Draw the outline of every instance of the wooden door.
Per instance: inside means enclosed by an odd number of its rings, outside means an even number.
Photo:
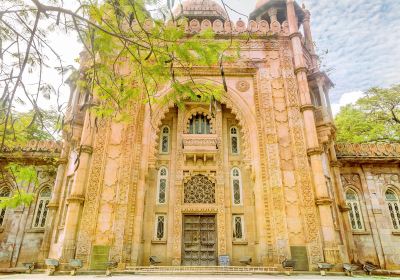
[[[184,215],[183,232],[183,245],[182,243],[183,253],[182,264],[189,266],[213,266],[217,265],[216,251],[217,247],[216,236],[216,232],[215,215]]]

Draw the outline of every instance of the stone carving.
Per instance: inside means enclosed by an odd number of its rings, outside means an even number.
[[[104,169],[104,155],[105,153],[107,140],[109,136],[110,130],[109,122],[103,119],[101,119],[98,126],[99,130],[95,141],[91,171],[89,177],[89,182],[87,188],[85,201],[81,221],[81,225],[77,241],[76,258],[88,263],[89,254],[92,243],[92,235],[94,237],[97,220],[98,206],[98,200],[101,198],[100,193],[103,185]]]
[[[363,143],[359,144],[345,143],[336,143],[335,147],[338,158],[383,158],[381,157],[388,158],[392,157],[395,158],[400,158],[400,143]]]
[[[206,176],[200,175],[196,175],[191,178],[184,186],[184,203],[215,203],[215,184],[209,180]]]
[[[22,152],[34,152],[53,153],[61,153],[62,143],[61,141],[49,141],[43,140],[39,141],[35,140],[31,140],[25,145],[18,146],[7,148],[9,147],[4,146],[1,152],[1,153]]]
[[[267,21],[264,20],[258,21],[251,20],[247,23],[240,18],[236,23],[218,19],[211,22],[208,18],[201,21],[196,19],[192,19],[189,23],[185,22],[180,23],[185,25],[185,32],[193,34],[198,33],[203,30],[210,28],[217,34],[233,35],[237,35],[246,32],[254,36],[261,35],[265,35],[269,32],[272,34],[278,34],[282,36],[289,36],[289,26],[287,21],[282,22],[282,24],[277,21],[274,21],[269,25]],[[151,20],[147,19],[143,24],[143,28],[147,31],[149,31],[153,28],[154,24]],[[133,28],[139,31],[140,27],[135,20],[134,20]],[[175,24],[171,21],[166,24],[170,25]]]
[[[357,188],[361,191],[362,191],[361,184],[361,182],[359,174],[353,173],[349,174],[341,174],[341,180],[343,188],[345,188],[351,185]]]
[[[241,80],[236,83],[236,86],[237,90],[242,91],[240,92],[245,92],[249,90],[250,88],[250,84],[246,81]]]

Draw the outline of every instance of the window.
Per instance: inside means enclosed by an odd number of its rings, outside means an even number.
[[[243,215],[234,215],[233,218],[233,239],[236,240],[243,240],[244,238],[244,226]]]
[[[165,239],[165,232],[166,220],[166,216],[164,215],[156,215],[155,226],[155,236],[156,240],[161,240]]]
[[[161,135],[160,148],[160,152],[165,154],[168,153],[169,153],[170,131],[169,127],[168,126],[164,126],[163,128],[162,126]]]
[[[231,127],[230,130],[230,139],[231,149],[231,153],[236,155],[239,154],[239,136],[238,129],[235,127]]]
[[[8,187],[4,187],[0,189],[0,202],[3,198],[7,198],[10,197],[11,193],[10,189]],[[3,226],[5,218],[6,210],[6,208],[2,208],[1,210],[0,208],[0,226]]]
[[[363,230],[364,228],[362,214],[361,210],[358,196],[356,192],[352,190],[347,190],[346,193],[346,203],[349,207],[350,209],[348,213],[349,213],[349,217],[352,229],[353,230]]]
[[[38,196],[37,205],[33,221],[33,227],[36,228],[43,228],[45,225],[48,210],[47,206],[50,200],[51,194],[50,188],[46,187],[47,188],[42,189]]]
[[[242,185],[240,171],[238,168],[233,168],[231,174],[232,193],[233,197],[233,204],[238,205],[242,204]]]
[[[399,199],[397,195],[394,191],[390,189],[386,191],[385,196],[389,211],[393,227],[396,230],[400,230],[400,206]]]
[[[210,203],[215,203],[215,183],[211,182],[206,176],[198,174],[192,177],[184,186],[184,203],[205,203],[203,204]]]
[[[168,180],[168,171],[166,167],[161,167],[159,171],[158,178],[157,198],[157,202],[158,204],[162,204],[166,203],[166,199]]]
[[[206,115],[198,113],[195,115],[193,115],[189,122],[188,133],[191,134],[210,134],[211,128],[210,124],[210,120],[207,115]]]

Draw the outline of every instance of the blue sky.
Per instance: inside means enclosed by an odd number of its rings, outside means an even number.
[[[373,86],[381,86],[385,87],[400,82],[400,0],[304,0],[297,3],[304,3],[311,13],[311,23],[314,40],[320,53],[328,51],[323,57],[324,69],[330,69],[329,75],[335,85],[330,94],[335,112],[340,106],[355,100],[361,96],[361,92]],[[256,0],[226,0],[230,5],[243,13],[248,14],[254,9]]]

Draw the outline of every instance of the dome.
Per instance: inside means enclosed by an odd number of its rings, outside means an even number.
[[[222,8],[219,4],[212,0],[186,0],[174,10],[174,15],[177,17],[185,17],[190,20],[195,18],[198,19],[207,19],[214,20],[218,19],[222,20],[226,20],[228,17],[223,7]]]

